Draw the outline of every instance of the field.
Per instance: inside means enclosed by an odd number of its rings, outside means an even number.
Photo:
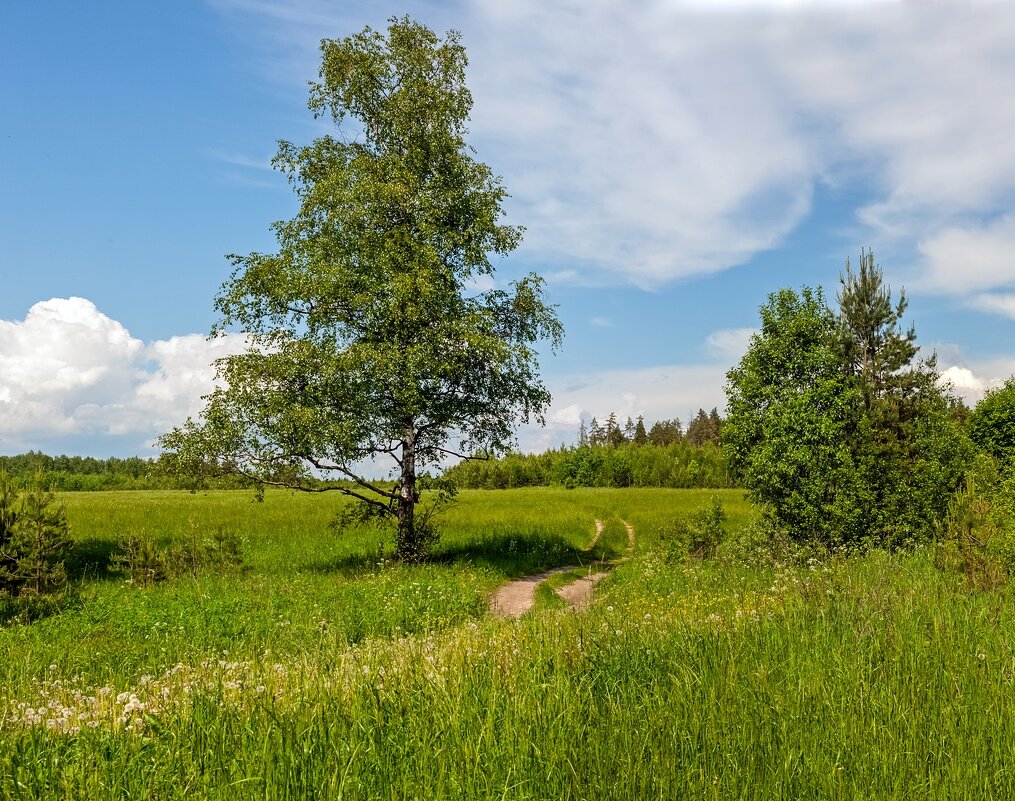
[[[931,550],[779,565],[752,560],[746,549],[726,548],[716,558],[673,565],[663,559],[658,530],[674,517],[722,497],[734,531],[754,516],[737,490],[518,490],[465,492],[442,520],[444,535],[433,564],[415,567],[392,565],[385,557],[386,535],[369,528],[329,528],[342,500],[268,492],[262,504],[243,492],[81,493],[62,496],[75,531],[75,604],[56,616],[0,629],[0,798],[410,798],[463,799],[1012,798],[1015,790],[1015,605],[1009,591],[970,592],[958,576],[935,569]],[[599,584],[591,607],[575,613],[542,592],[534,610],[516,621],[491,617],[486,606],[492,591],[511,578],[624,553],[623,520],[636,530],[636,551]],[[221,530],[241,537],[243,565],[236,569],[200,569],[151,586],[134,586],[106,568],[128,534],[168,544],[205,541]],[[590,552],[596,519],[604,521],[604,536]]]

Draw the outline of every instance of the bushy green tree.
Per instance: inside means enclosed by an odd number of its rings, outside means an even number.
[[[960,480],[969,455],[969,444],[951,415],[948,397],[939,387],[933,359],[916,362],[915,332],[900,330],[899,321],[906,308],[904,296],[895,305],[870,252],[863,254],[859,274],[847,267],[839,297],[840,315],[833,314],[820,291],[805,289],[798,294],[788,289],[773,294],[761,311],[761,330],[754,336],[743,360],[727,374],[728,415],[723,434],[731,465],[754,496],[792,536],[836,544],[868,543],[893,544],[930,538],[947,509],[948,499]]]
[[[289,176],[300,203],[295,218],[275,224],[279,252],[232,257],[236,269],[215,300],[222,319],[214,331],[236,326],[249,334],[251,349],[218,363],[222,386],[209,396],[201,421],[189,421],[160,441],[183,468],[209,460],[256,481],[314,491],[328,489],[309,479],[317,472],[354,482],[330,487],[360,499],[370,511],[397,523],[396,556],[409,561],[422,557],[431,531],[415,519],[422,470],[449,455],[503,452],[511,445],[515,423],[541,417],[550,397],[539,377],[535,342],[547,338],[556,346],[563,332],[553,309],[544,302],[542,279],[532,274],[506,289],[475,290],[473,279],[494,274],[493,258],[511,252],[521,240],[521,229],[500,223],[506,190],[486,165],[474,160],[464,137],[473,99],[465,84],[466,53],[455,31],[442,40],[425,27],[406,18],[392,20],[385,34],[368,29],[347,39],[323,41],[320,81],[312,85],[310,107],[316,116],[331,116],[341,133],[323,136],[304,148],[283,141],[273,164]],[[370,480],[362,464],[389,458],[397,481],[393,488]]]
[[[760,311],[761,326],[740,363],[727,373],[727,421],[724,431],[724,444],[733,472],[739,475],[755,500],[769,508],[778,523],[800,537],[834,542],[844,526],[837,503],[842,481],[848,477],[850,464],[846,443],[850,408],[860,399],[843,372],[836,348],[837,323],[820,290],[803,289],[799,294],[787,288],[771,295]]]
[[[1008,378],[1003,386],[988,391],[970,414],[968,420],[969,432],[974,443],[980,448],[991,454],[1003,466],[1010,466],[1015,458],[1015,376]]]

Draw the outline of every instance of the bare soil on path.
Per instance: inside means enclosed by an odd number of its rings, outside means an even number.
[[[574,569],[578,566],[570,565],[514,580],[500,587],[490,600],[490,611],[495,615],[502,617],[519,617],[527,612],[534,606],[536,589],[541,582],[554,575]]]
[[[557,595],[577,609],[583,608],[591,602],[595,584],[600,580],[606,577],[608,573],[604,571],[595,573],[582,577],[567,585],[556,590]]]
[[[570,565],[514,580],[504,585],[491,597],[489,605],[491,613],[497,616],[516,618],[522,616],[534,607],[536,590],[540,583],[554,575],[576,569],[576,565]],[[580,578],[556,590],[557,595],[577,609],[587,606],[591,601],[595,584],[609,574],[607,571],[599,571]],[[627,532],[627,551],[632,552],[635,546],[635,535],[633,526],[622,520]],[[588,547],[589,551],[596,545],[604,529],[604,521],[595,519],[595,535]],[[612,566],[630,557],[626,556],[613,562],[603,563],[603,566]]]

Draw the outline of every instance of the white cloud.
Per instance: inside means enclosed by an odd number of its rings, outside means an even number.
[[[0,321],[0,437],[6,450],[36,448],[86,435],[132,436],[139,445],[201,410],[201,395],[212,390],[214,375],[212,360],[244,348],[245,338],[233,335],[213,340],[194,334],[146,344],[132,336],[124,326],[100,312],[90,300],[74,297],[56,298],[34,304],[23,321]]]
[[[847,183],[864,199],[852,237],[851,248],[863,243],[909,255],[919,242],[946,249],[936,232],[1004,213],[1015,190],[1015,78],[1009,54],[1015,50],[1015,9],[1007,3],[886,3],[857,0],[648,0],[634,12],[609,0],[551,3],[534,0],[466,0],[448,5],[416,0],[405,10],[435,28],[459,27],[470,56],[469,81],[475,100],[472,128],[479,156],[505,178],[512,221],[528,226],[522,255],[547,267],[554,281],[593,284],[629,281],[648,288],[683,277],[726,269],[776,245],[808,215],[816,185]],[[386,5],[300,0],[212,0],[258,46],[258,66],[299,93],[316,71],[320,36],[341,36],[402,11]],[[928,283],[941,285],[942,275],[932,262]]]
[[[612,370],[562,377],[548,382],[554,400],[545,427],[527,426],[518,431],[519,446],[522,451],[537,452],[565,443],[575,443],[580,420],[588,421],[594,416],[602,423],[612,410],[622,423],[629,416],[633,419],[642,414],[648,422],[678,417],[686,423],[699,408],[725,407],[724,385],[727,365],[708,364],[704,365],[670,365],[630,370]]]
[[[938,357],[938,365],[941,375],[941,384],[950,384],[954,393],[961,397],[971,406],[977,403],[988,389],[1001,386],[1009,376],[1015,375],[1015,357],[1007,357],[988,359],[967,359],[960,348],[954,345],[946,344],[934,346]]]
[[[549,422],[555,425],[560,425],[571,426],[576,428],[581,424],[583,410],[579,404],[572,404],[563,408],[559,408],[551,412],[548,418]]]
[[[732,329],[723,329],[710,333],[706,339],[706,345],[711,354],[719,360],[731,365],[739,361],[747,350],[751,338],[757,331],[753,328],[734,328]]]
[[[931,288],[963,295],[1015,284],[1015,215],[1008,214],[987,225],[952,226],[932,235],[920,244],[919,248],[926,262],[928,282]],[[989,302],[980,306],[990,309]]]
[[[988,294],[979,295],[973,299],[973,304],[981,309],[999,314],[1015,319],[1015,294]]]
[[[793,119],[784,115],[774,87],[757,81],[760,54],[754,42],[710,15],[680,13],[662,3],[648,3],[635,14],[622,13],[617,5],[599,0],[577,4],[484,1],[471,4],[466,33],[472,64],[470,76],[476,99],[473,126],[480,154],[490,159],[512,193],[514,217],[527,226],[525,253],[567,264],[610,281],[624,277],[650,287],[673,278],[725,268],[775,244],[808,212],[813,173],[808,144],[793,133]]]

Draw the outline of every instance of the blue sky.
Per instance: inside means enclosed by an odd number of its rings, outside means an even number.
[[[152,438],[197,411],[213,376],[209,361],[242,343],[204,340],[213,320],[212,297],[230,270],[223,254],[273,249],[270,223],[293,213],[292,192],[269,164],[279,138],[303,143],[328,130],[306,111],[306,83],[317,75],[317,44],[406,13],[438,30],[460,29],[469,54],[474,107],[471,141],[511,192],[509,220],[528,229],[523,246],[499,265],[500,281],[534,269],[546,276],[568,334],[563,352],[544,358],[543,373],[555,397],[547,428],[520,432],[523,449],[572,440],[581,416],[682,417],[723,402],[723,373],[739,358],[767,293],[784,286],[835,285],[844,260],[871,246],[894,287],[905,285],[919,339],[970,401],[1015,371],[1015,10],[1006,3],[775,2],[647,2],[640,4],[474,0],[450,3],[217,0],[157,4],[102,0],[94,3],[6,3],[0,6],[0,99],[6,112],[0,138],[3,190],[0,194],[0,453],[36,449],[98,455],[152,455]]]

